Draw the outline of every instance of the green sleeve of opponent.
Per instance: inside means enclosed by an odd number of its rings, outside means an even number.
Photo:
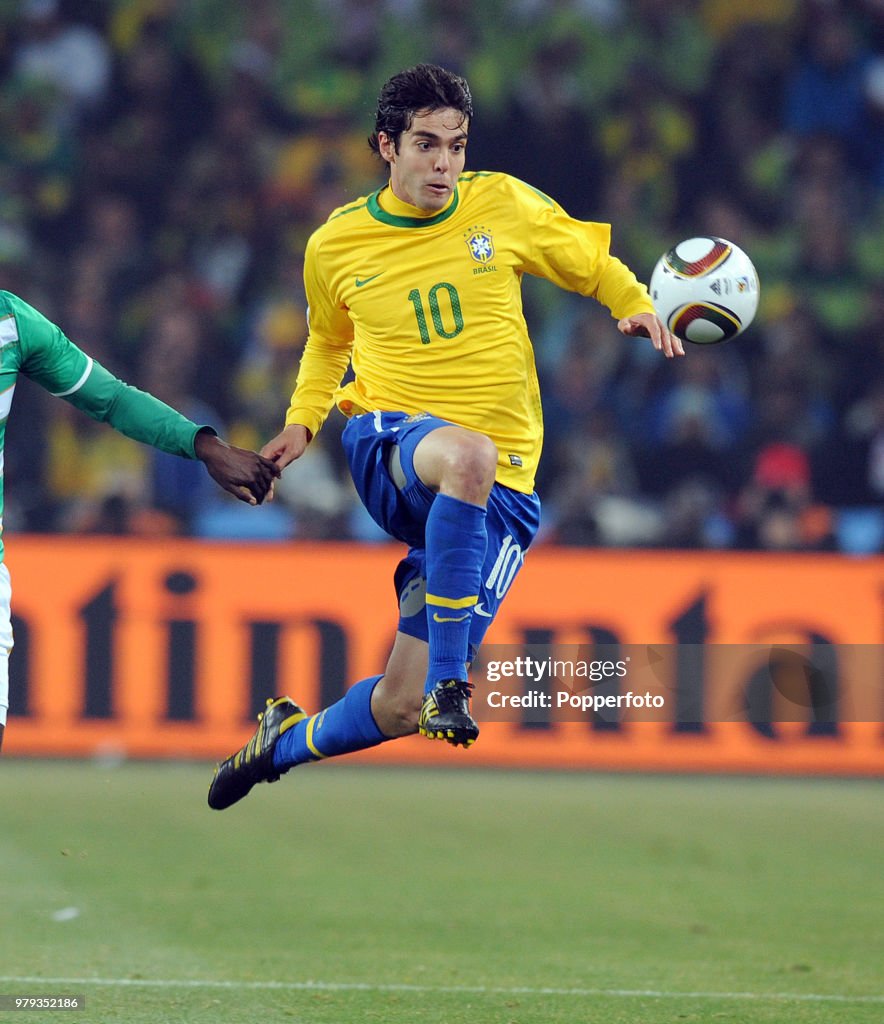
[[[169,453],[195,459],[194,443],[196,435],[201,429],[216,433],[215,428],[199,426],[157,398],[121,381],[94,360],[89,374],[82,386],[74,392],[63,396],[73,405],[94,419],[108,424],[126,436]]]
[[[62,332],[60,328],[19,297],[7,292],[0,292],[0,313],[15,318],[12,325],[6,324],[3,345],[8,344],[12,357],[15,344],[20,348],[20,370],[55,396],[63,398],[95,420],[107,423],[126,436],[172,454],[195,459],[194,443],[197,433],[203,430],[216,434],[215,428],[199,426],[157,398],[123,382],[86,354]]]

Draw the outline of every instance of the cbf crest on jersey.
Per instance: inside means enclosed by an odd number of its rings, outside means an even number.
[[[495,252],[493,240],[490,232],[482,227],[470,232],[466,238],[467,243],[473,260],[483,265],[487,264],[494,258]]]

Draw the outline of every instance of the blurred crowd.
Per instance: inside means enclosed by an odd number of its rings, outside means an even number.
[[[684,360],[664,361],[647,344],[621,338],[606,309],[529,279],[524,294],[544,393],[547,440],[538,487],[545,504],[544,540],[569,545],[875,552],[884,548],[884,7],[881,0],[273,0],[24,0],[0,5],[0,285],[36,305],[108,368],[246,447],[259,447],[280,429],[306,334],[301,260],[307,237],[334,207],[377,188],[384,171],[367,146],[378,88],[391,73],[424,59],[466,74],[477,104],[467,166],[511,172],[554,196],[574,216],[613,223],[614,251],[646,281],[660,253],[682,238],[711,233],[737,242],[753,257],[762,282],[762,308],[748,333],[729,344],[691,348]],[[22,381],[6,438],[7,530],[242,538],[381,539],[360,508],[342,462],[336,411],[300,463],[284,476],[275,502],[256,511],[223,496],[197,465],[138,447]]]

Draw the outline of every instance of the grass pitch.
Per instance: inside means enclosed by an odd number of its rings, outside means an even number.
[[[661,1024],[675,1021],[738,1024],[880,1024],[884,1011],[881,951],[884,829],[881,786],[873,782],[548,774],[367,768],[342,763],[302,768],[220,815],[205,806],[207,766],[151,764],[100,765],[3,759],[0,770],[0,995],[86,995],[86,1007],[60,1019],[87,1022],[286,1022],[290,1024]]]

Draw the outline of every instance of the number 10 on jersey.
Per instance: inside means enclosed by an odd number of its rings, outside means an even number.
[[[427,293],[426,304],[419,290],[414,288],[408,295],[408,299],[413,305],[422,344],[429,344],[432,340],[425,309],[429,308],[433,328],[439,337],[445,339],[452,339],[462,332],[464,324],[459,296],[456,288],[447,282],[440,282],[431,287]],[[440,292],[448,298],[442,302],[447,308],[443,317],[443,309],[440,303]],[[453,323],[453,327],[446,327],[446,320]]]

